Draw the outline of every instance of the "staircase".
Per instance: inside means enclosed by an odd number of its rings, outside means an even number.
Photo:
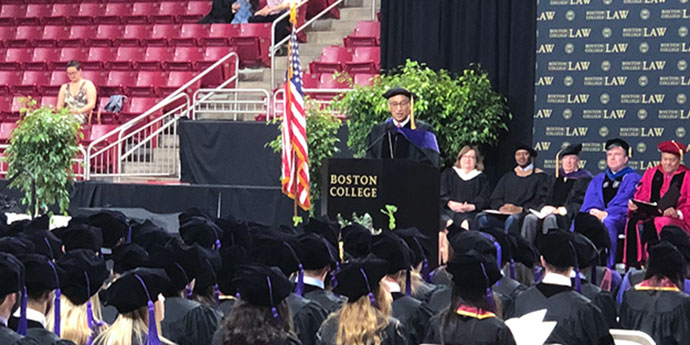
[[[301,43],[299,47],[301,65],[304,72],[308,72],[308,67],[310,62],[319,58],[323,48],[330,45],[342,45],[344,37],[351,33],[359,21],[372,20],[372,0],[345,0],[340,9],[340,19],[318,19],[307,29],[307,43]],[[271,68],[246,69],[240,70],[240,89],[262,89],[270,91],[282,85],[286,69],[287,57],[278,55],[275,60],[276,69],[275,74],[276,85],[271,85]],[[198,113],[197,119],[225,119],[230,120],[234,119],[233,115],[216,113],[212,114]],[[237,120],[251,121],[255,119],[251,116],[240,116]],[[376,0],[377,12],[380,7],[380,0]]]

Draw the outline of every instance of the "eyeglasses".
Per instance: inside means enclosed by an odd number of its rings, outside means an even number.
[[[390,102],[388,103],[390,107],[394,108],[399,107],[406,107],[410,105],[410,101],[405,101],[398,103],[394,102]]]
[[[67,75],[70,76],[76,76],[79,72],[80,71],[76,71],[74,72],[67,72]]]

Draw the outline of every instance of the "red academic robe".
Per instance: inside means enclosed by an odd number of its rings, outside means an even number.
[[[684,165],[680,165],[678,169],[671,174],[666,174],[660,165],[646,171],[641,179],[634,197],[635,200],[655,202],[665,195],[672,183],[681,183],[680,190],[680,195],[675,208],[682,213],[682,219],[665,216],[659,216],[652,219],[655,228],[658,234],[664,226],[673,225],[683,228],[686,232],[690,233],[690,170]],[[637,263],[629,262],[628,252],[631,248],[627,243],[631,238],[628,233],[630,228],[629,223],[634,213],[629,210],[625,233],[624,259],[628,265],[634,265],[645,261],[647,257],[646,245],[639,236],[635,236],[637,256]],[[635,229],[640,224],[650,220],[637,220]]]

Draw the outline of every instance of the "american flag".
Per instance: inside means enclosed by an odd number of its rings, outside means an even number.
[[[285,85],[285,110],[282,125],[282,187],[283,193],[296,200],[298,206],[305,210],[310,210],[309,173],[309,165],[307,145],[305,102],[302,90],[302,76],[299,57],[297,36],[294,21],[288,47],[288,67]]]

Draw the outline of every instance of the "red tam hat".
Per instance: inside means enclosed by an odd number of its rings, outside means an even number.
[[[687,149],[686,145],[683,144],[674,140],[665,141],[658,144],[659,151],[674,154],[680,156],[681,160],[682,160],[684,153]]]

